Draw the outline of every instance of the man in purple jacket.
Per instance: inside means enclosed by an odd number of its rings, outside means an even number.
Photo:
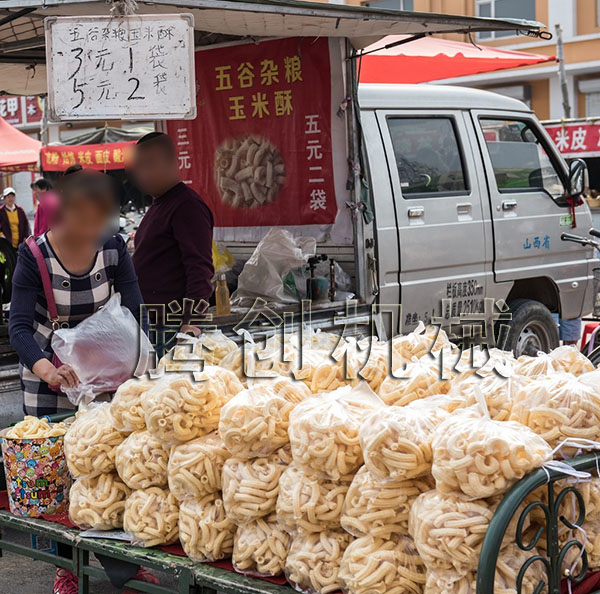
[[[137,184],[141,190],[153,197],[153,203],[145,215],[135,235],[135,250],[133,260],[143,298],[146,306],[165,305],[169,314],[168,304],[175,301],[184,309],[183,298],[192,299],[196,307],[202,299],[207,303],[213,292],[212,278],[214,273],[212,258],[213,217],[209,208],[197,193],[181,181],[174,143],[168,135],[158,132],[153,132],[141,138],[137,143],[134,164],[134,172]],[[188,307],[182,321],[182,331],[189,330],[190,312]],[[157,336],[157,355],[164,348],[160,336]]]

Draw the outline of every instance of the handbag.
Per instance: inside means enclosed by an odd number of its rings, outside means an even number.
[[[34,237],[31,236],[25,241],[35,259],[40,275],[42,281],[42,285],[47,304],[48,318],[51,323],[53,332],[60,328],[58,313],[49,272],[46,263],[45,259]],[[58,368],[63,364],[57,356],[53,353],[52,360],[53,365]],[[61,393],[60,385],[48,386],[53,392]]]

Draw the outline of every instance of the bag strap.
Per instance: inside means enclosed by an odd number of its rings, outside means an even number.
[[[50,276],[45,259],[34,237],[31,236],[27,238],[26,243],[35,259],[40,275],[44,292],[46,298],[49,318],[53,325],[53,327],[58,324],[59,318]]]

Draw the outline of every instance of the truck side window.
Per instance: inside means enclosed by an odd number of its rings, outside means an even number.
[[[502,193],[529,191],[545,191],[554,198],[561,198],[564,194],[564,186],[541,140],[535,133],[531,126],[526,121],[493,119],[481,119],[480,122],[491,160],[498,189]]]
[[[436,117],[421,117],[415,118],[393,117],[388,119],[388,124],[395,155],[403,195],[408,198],[426,195],[447,195],[466,194],[468,190],[463,160],[454,124],[452,118]]]

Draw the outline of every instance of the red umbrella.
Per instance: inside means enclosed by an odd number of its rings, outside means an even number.
[[[36,170],[38,166],[41,142],[20,131],[8,123],[0,116],[0,171],[15,171]]]
[[[385,48],[372,54],[363,56],[359,63],[361,83],[393,84],[398,83],[417,83],[458,77],[540,63],[556,61],[556,57],[508,50],[453,41],[428,36],[386,49],[385,47],[408,38],[408,36],[389,36],[365,49],[366,53],[378,48]]]

